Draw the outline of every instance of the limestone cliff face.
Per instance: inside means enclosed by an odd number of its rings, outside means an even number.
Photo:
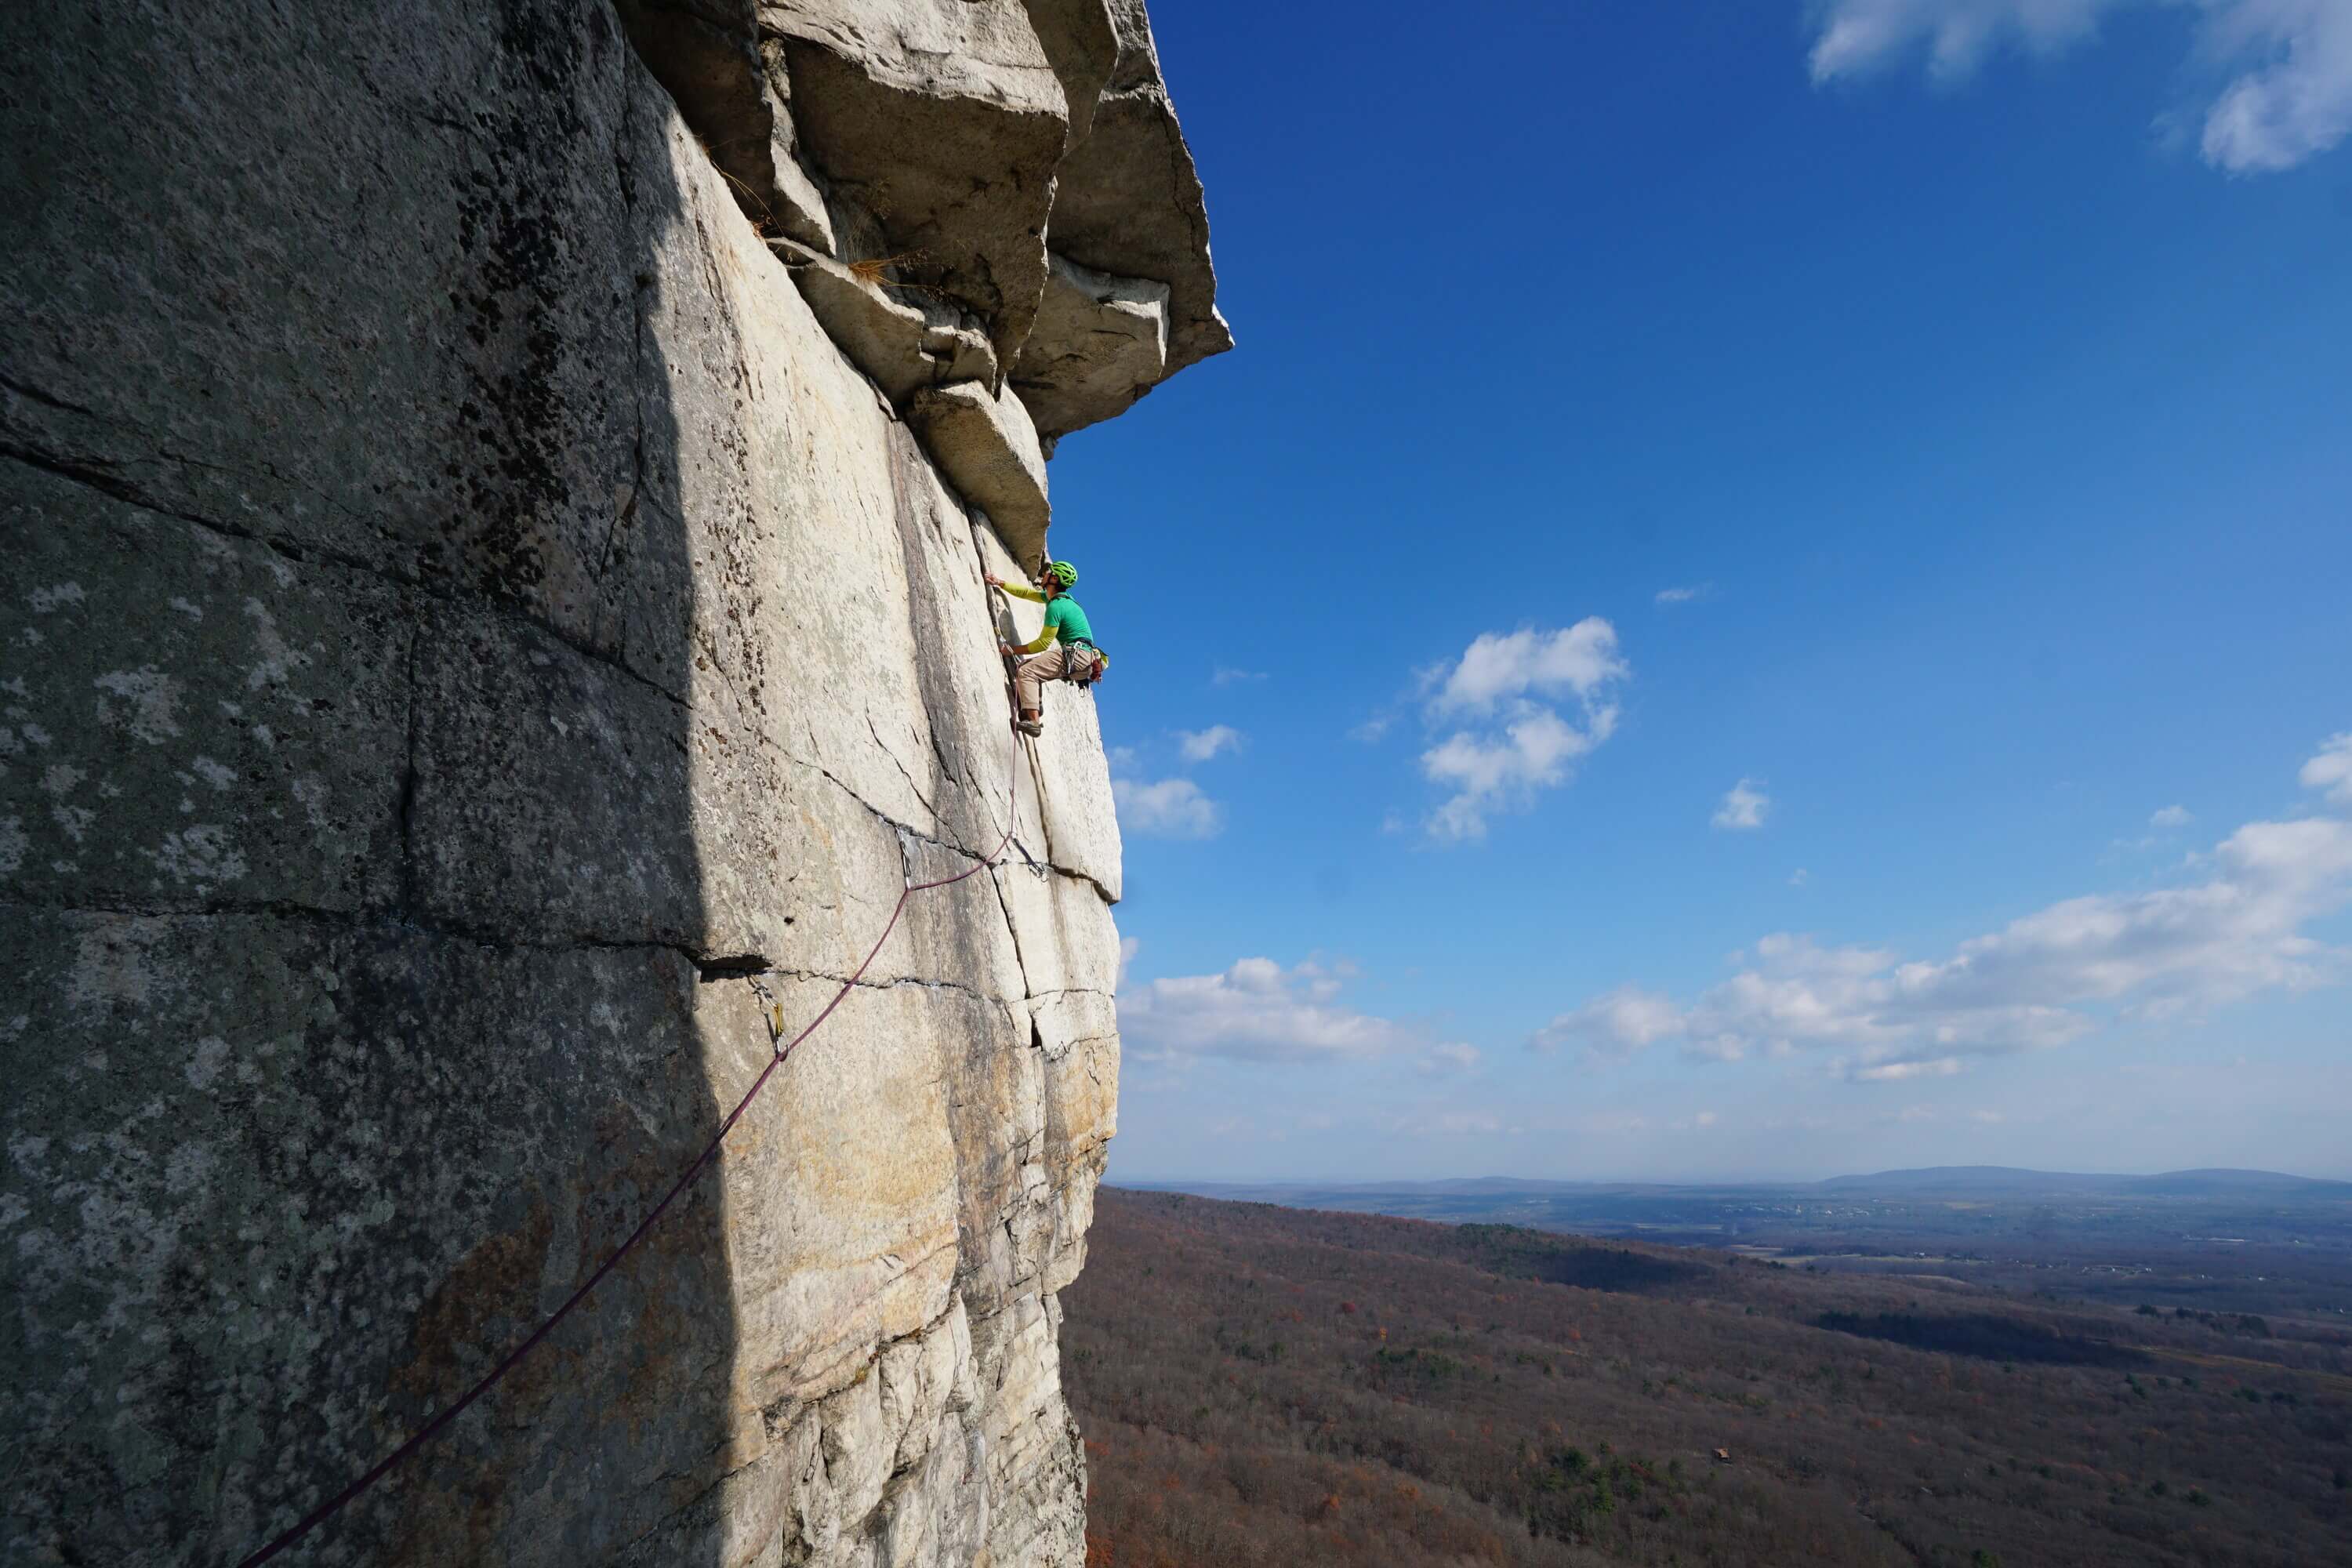
[[[1090,697],[1052,690],[1043,745],[1015,749],[982,572],[1014,576],[1044,541],[1049,445],[1230,341],[1214,310],[1201,202],[1137,5],[1104,0],[413,0],[368,6],[66,3],[0,19],[11,243],[0,266],[0,490],[8,567],[0,623],[0,1221],[6,1563],[231,1563],[375,1461],[553,1310],[692,1159],[772,1052],[755,970],[797,1029],[865,956],[904,885],[968,868],[1011,826],[1022,854],[914,902],[858,988],[783,1068],[689,1194],[538,1352],[417,1458],[280,1561],[327,1563],[1065,1563],[1083,1555],[1083,1459],[1057,1386],[1057,1293],[1076,1273],[1115,1107],[1118,837]]]

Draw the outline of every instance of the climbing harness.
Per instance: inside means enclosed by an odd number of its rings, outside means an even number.
[[[772,1058],[691,1163],[629,1235],[559,1307],[477,1383],[422,1426],[387,1457],[239,1563],[237,1568],[257,1568],[275,1558],[359,1498],[463,1414],[527,1357],[647,1235],[686,1189],[710,1167],[730,1131],[796,1047],[817,1030],[852,992],[892,934],[909,899],[917,893],[958,884],[983,869],[992,869],[1008,846],[1016,847],[1034,871],[1045,872],[1016,837],[1020,742],[1016,740],[1008,787],[1008,824],[997,845],[963,872],[919,883],[902,868],[902,889],[879,936],[859,964],[812,1021],[788,1039],[783,1038],[784,1018],[782,1005],[757,973],[743,976],[761,1000],[772,1047]]]

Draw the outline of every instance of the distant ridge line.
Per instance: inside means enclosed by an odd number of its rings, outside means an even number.
[[[1727,1179],[1716,1181],[1575,1180],[1497,1176],[1405,1180],[1273,1179],[1258,1181],[1122,1180],[1113,1176],[1112,1184],[1134,1190],[1193,1192],[1203,1195],[1315,1192],[1338,1194],[1402,1193],[1431,1194],[1585,1193],[1736,1191],[2054,1192],[2116,1192],[2154,1196],[2284,1191],[2315,1196],[2335,1189],[2352,1196],[2352,1182],[2255,1169],[2197,1167],[2150,1173],[2055,1172],[1997,1165],[1957,1165],[1899,1169],[1811,1180]]]

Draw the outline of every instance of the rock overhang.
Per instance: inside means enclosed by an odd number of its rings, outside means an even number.
[[[986,476],[978,503],[1024,565],[1035,560],[1051,511],[1042,467],[1061,437],[1122,413],[1167,377],[1233,345],[1217,306],[1202,189],[1171,101],[1143,5],[1128,0],[621,0],[632,37],[729,181],[748,217],[782,250],[816,317],[961,488],[966,476]]]

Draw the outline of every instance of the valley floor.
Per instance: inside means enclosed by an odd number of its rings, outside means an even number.
[[[1512,1563],[2065,1565],[2298,1565],[2352,1561],[2352,1341],[2334,1325],[2272,1322],[2258,1336],[2233,1321],[2037,1301],[1934,1276],[1822,1274],[1733,1253],[1108,1189],[1100,1193],[1085,1274],[1066,1295],[1066,1384],[1087,1445],[1090,1568],[1247,1568],[1251,1565]]]

